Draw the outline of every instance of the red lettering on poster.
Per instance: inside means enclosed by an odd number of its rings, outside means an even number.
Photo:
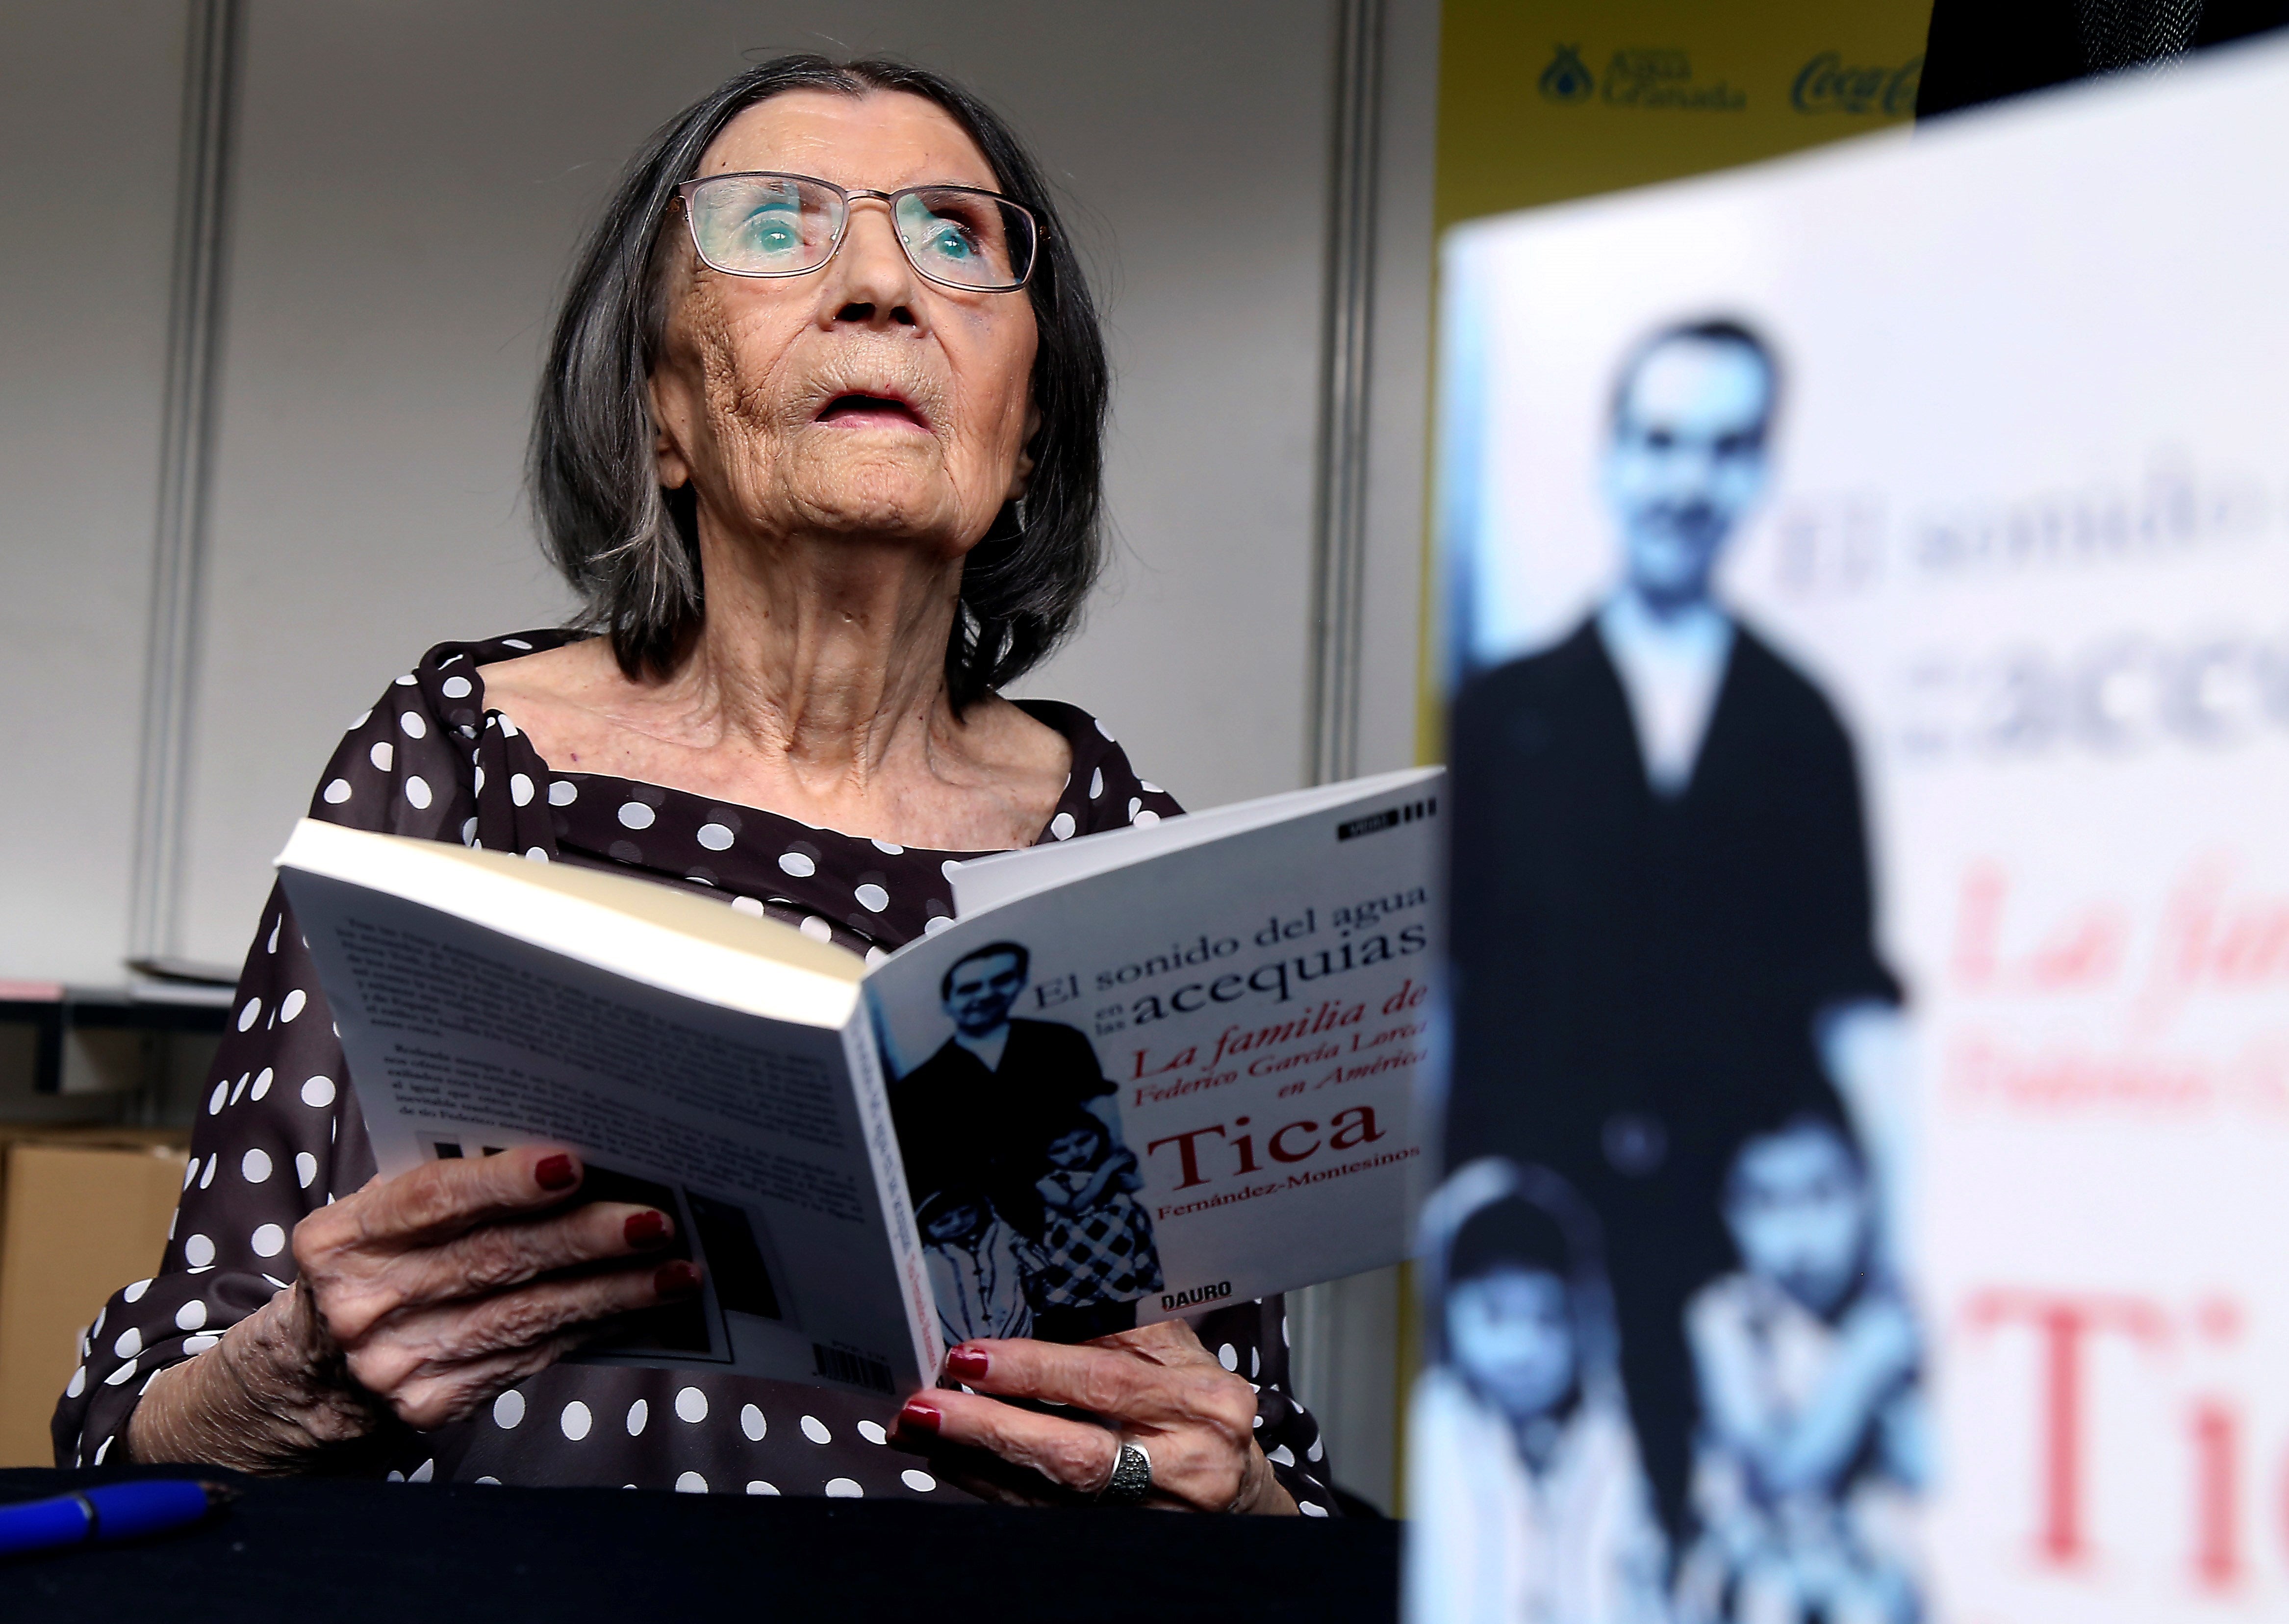
[[[2167,1340],[2167,1321],[2162,1310],[2149,1299],[2005,1289],[1979,1294],[1970,1303],[1968,1316],[1973,1330],[1988,1331],[2013,1324],[2026,1324],[2035,1331],[2041,1361],[2040,1485],[2038,1500],[2038,1556],[2054,1566],[2076,1565],[2091,1556],[2083,1515],[2086,1463],[2085,1355],[2089,1337],[2113,1331],[2150,1346]]]

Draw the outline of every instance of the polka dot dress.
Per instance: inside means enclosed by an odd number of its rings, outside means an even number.
[[[947,864],[977,854],[907,849],[658,785],[551,768],[506,714],[487,708],[478,667],[570,641],[562,631],[438,646],[353,724],[321,779],[309,815],[327,822],[622,872],[712,896],[874,959],[951,919]],[[98,1464],[118,1453],[129,1413],[152,1374],[203,1350],[294,1278],[289,1238],[300,1217],[371,1178],[376,1166],[332,1019],[291,911],[274,889],[247,959],[194,1134],[192,1156],[160,1273],[117,1292],[89,1328],[52,1428],[59,1465]],[[635,1486],[698,1493],[967,1499],[887,1443],[895,1403],[749,1377],[561,1364],[502,1394],[464,1423],[389,1438],[374,1469],[403,1480]],[[1280,1478],[1311,1515],[1334,1512],[1321,1441],[1310,1413],[1288,1397],[1285,1317],[1276,1297],[1193,1318],[1204,1344],[1258,1389],[1257,1437]],[[1073,767],[1040,843],[1179,815],[1172,797],[1137,777],[1109,731],[1075,706],[1027,700],[1026,711],[1068,740]]]

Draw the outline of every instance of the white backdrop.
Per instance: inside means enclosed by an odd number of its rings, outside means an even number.
[[[1644,331],[1680,317],[1736,314],[1775,339],[1787,370],[1774,500],[1729,561],[1722,592],[1825,689],[1856,736],[1878,856],[1881,941],[1909,982],[1918,1039],[1898,1108],[1916,1121],[1913,1251],[1934,1352],[1943,1453],[1934,1532],[1944,1617],[1995,1621],[2277,1616],[2289,1604],[2282,1487],[2289,1447],[2289,1284],[2275,1256],[2289,1213],[2289,49],[2256,46],[2165,78],[2062,92],[1926,132],[1462,230],[1450,245],[1441,518],[1474,586],[1464,635],[1479,658],[1506,657],[1566,630],[1609,576],[1612,542],[1594,472],[1615,362]]]

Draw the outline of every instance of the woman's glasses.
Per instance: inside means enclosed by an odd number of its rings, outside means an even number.
[[[704,263],[723,274],[759,278],[796,275],[821,269],[841,247],[854,199],[877,199],[888,206],[901,249],[917,274],[945,287],[968,291],[1012,291],[1026,284],[1035,263],[1039,229],[1030,211],[993,192],[958,186],[921,186],[891,192],[849,190],[815,177],[757,171],[721,174],[685,182],[679,186],[695,247]]]

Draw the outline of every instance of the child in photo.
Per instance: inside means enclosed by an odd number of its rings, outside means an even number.
[[[1459,1169],[1434,1199],[1425,1217],[1426,1253],[1444,1279],[1434,1283],[1440,1358],[1418,1382],[1410,1410],[1408,1616],[1464,1624],[1666,1624],[1666,1544],[1654,1513],[1616,1369],[1610,1300],[1591,1216],[1556,1174],[1491,1158]]]
[[[1686,1324],[1702,1397],[1703,1420],[1695,1460],[1694,1504],[1703,1532],[1679,1575],[1682,1617],[1766,1624],[1905,1624],[1919,1616],[1911,1540],[1913,1501],[1925,1477],[1918,1330],[1906,1296],[1880,1258],[1877,1193],[1855,1140],[1835,1116],[1806,1111],[1744,1140],[1733,1162],[1721,1200],[1743,1268],[1704,1286],[1688,1303]]]
[[[1144,1186],[1136,1158],[1095,1114],[1081,1110],[1054,1124],[1041,1153],[1047,1168],[1035,1181],[1043,1214],[1033,1288],[1035,1303],[1046,1313],[1132,1302],[1164,1288],[1150,1216],[1134,1194]]]
[[[944,1338],[949,1347],[973,1338],[1024,1338],[1033,1335],[1033,1321],[1025,1290],[1027,1251],[1024,1239],[1001,1219],[985,1196],[970,1190],[952,1187],[931,1193],[915,1210]]]

